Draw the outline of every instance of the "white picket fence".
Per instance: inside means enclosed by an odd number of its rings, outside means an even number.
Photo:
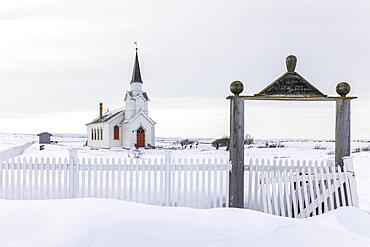
[[[172,159],[170,153],[166,153],[165,158],[144,160],[138,159],[79,159],[73,150],[69,159],[12,159],[4,161],[0,164],[0,199],[53,199],[90,197],[99,198],[112,198],[156,205],[171,206],[182,206],[199,208],[228,207],[229,172],[231,167],[227,160],[203,160]],[[245,208],[261,211],[272,214],[291,217],[307,217],[323,213],[341,206],[358,206],[357,193],[352,163],[352,159],[349,157],[344,160],[345,165],[343,170],[334,166],[331,162],[314,162],[278,160],[250,160],[245,166]]]
[[[32,141],[27,143],[26,143],[22,145],[17,146],[2,150],[0,150],[0,161],[5,160],[7,160],[13,158],[22,154],[23,154],[24,150],[31,146],[31,145],[35,143],[36,142]]]
[[[53,199],[90,197],[101,198],[112,198],[156,205],[198,207],[196,208],[226,207],[228,203],[228,179],[229,163],[225,160],[172,160],[168,153],[164,159],[150,159],[146,160],[134,159],[104,159],[78,159],[74,154],[68,159],[12,159],[2,163],[0,169],[0,198],[7,199]]]

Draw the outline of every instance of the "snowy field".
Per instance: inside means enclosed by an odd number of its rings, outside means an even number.
[[[370,154],[368,141],[353,141],[352,145],[360,205],[361,209],[349,208],[342,208],[329,213],[308,219],[293,219],[273,216],[249,210],[227,209],[199,209],[158,207],[115,200],[91,199],[58,200],[46,201],[14,201],[0,200],[0,246],[90,246],[94,247],[109,246],[260,246],[370,246]],[[252,145],[246,146],[245,153],[246,161],[250,158],[290,159],[303,159],[310,160],[334,158],[334,142],[309,140],[258,140]],[[44,146],[45,150],[40,151],[37,143],[25,150],[22,157],[67,158],[71,148],[76,149],[80,158],[127,158],[133,156],[133,151],[119,148],[94,150],[84,146],[85,140],[84,135],[54,135],[53,140],[59,143]],[[177,138],[158,138],[156,143],[157,149],[151,150],[143,150],[140,159],[163,158],[166,151],[171,151],[172,158],[227,159],[228,153],[223,146],[217,151],[211,144],[213,139],[199,139],[198,148],[182,149]],[[35,135],[0,134],[0,148],[7,148],[22,144],[37,139]],[[281,144],[281,148],[265,148],[266,142]],[[308,241],[304,241],[309,236],[316,236]]]
[[[334,149],[335,143],[331,141],[303,140],[256,140],[255,144],[246,146],[245,153],[245,159],[255,158],[284,159],[309,159],[313,160],[320,159],[334,159]],[[84,146],[86,139],[82,136],[75,137],[67,135],[68,136],[56,136],[52,139],[59,143],[51,145],[46,145],[45,150],[39,152],[39,145],[37,144],[26,150],[22,157],[56,157],[67,158],[69,153],[68,150],[72,149],[76,149],[80,158],[127,158],[132,157],[133,151],[120,148],[102,149],[93,149]],[[199,142],[197,149],[194,144],[190,150],[189,146],[183,150],[178,142],[182,139],[176,138],[157,138],[156,143],[156,149],[150,150],[143,150],[141,157],[142,159],[155,158],[163,158],[165,151],[171,151],[172,158],[184,158],[227,159],[229,155],[224,146],[217,150],[211,145],[213,139],[193,139]],[[353,152],[357,149],[363,149],[370,148],[370,142],[366,141],[353,141],[352,146]],[[265,142],[272,143],[277,143],[284,146],[280,148],[265,148]],[[25,143],[21,138],[18,138],[18,145]],[[366,152],[368,156],[370,158],[370,152]],[[357,156],[358,153],[353,153]]]
[[[33,135],[21,134],[10,134],[0,133],[0,151],[20,145],[25,144],[25,143],[37,140],[37,136]]]

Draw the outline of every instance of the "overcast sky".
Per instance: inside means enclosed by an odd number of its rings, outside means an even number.
[[[63,133],[85,133],[85,123],[98,115],[98,102],[103,102],[105,108],[113,109],[122,107],[124,94],[129,87],[134,57],[134,41],[138,42],[144,89],[150,97],[149,114],[158,123],[156,128],[157,136],[216,137],[228,134],[229,102],[225,99],[229,92],[229,83],[236,79],[243,81],[246,87],[245,94],[255,94],[285,72],[285,56],[295,54],[298,58],[297,72],[326,94],[335,95],[335,86],[340,81],[348,81],[352,87],[351,95],[360,96],[352,105],[352,138],[370,138],[370,1],[322,1],[272,0],[250,1],[245,0],[151,1],[76,0],[72,1],[52,0],[15,0],[0,2],[0,104],[0,132],[12,132],[33,133],[44,131]],[[258,138],[275,137],[295,137],[334,138],[335,103],[246,102],[246,132]]]

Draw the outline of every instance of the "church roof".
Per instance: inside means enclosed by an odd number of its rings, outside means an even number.
[[[107,122],[120,114],[124,114],[125,111],[121,108],[120,109],[112,110],[114,111],[109,111],[103,114],[102,119],[96,118],[90,122],[85,125],[87,125],[91,124]]]
[[[136,52],[134,65],[133,70],[132,76],[131,83],[134,82],[138,82],[143,83],[142,81],[140,69],[138,57],[137,49],[136,47]]]
[[[127,93],[124,99],[125,100],[126,100],[127,94],[132,98],[133,98],[137,97],[131,92],[133,91],[127,91]],[[149,101],[149,99],[146,92],[144,92],[141,94],[145,100]],[[137,96],[139,96],[138,94]]]
[[[157,123],[147,115],[145,114],[144,114],[142,110],[140,110],[137,114],[132,117],[131,119],[125,120],[122,121],[121,124],[125,124],[133,122],[137,117],[141,115],[142,116],[147,119],[150,123],[154,125],[155,124]]]

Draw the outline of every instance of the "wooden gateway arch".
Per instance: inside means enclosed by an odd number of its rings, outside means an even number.
[[[343,162],[342,158],[351,154],[350,144],[350,101],[358,97],[346,96],[350,91],[350,85],[345,82],[337,83],[336,90],[339,96],[328,96],[320,91],[295,71],[297,59],[294,55],[290,55],[286,59],[287,72],[273,82],[257,94],[251,95],[240,95],[243,91],[244,87],[241,81],[235,81],[231,83],[230,89],[233,95],[227,97],[230,101],[230,161],[232,165],[229,177],[229,206],[243,208],[244,206],[244,117],[244,101],[253,100],[268,100],[291,101],[336,101],[336,107],[335,144],[335,163],[338,168],[343,168]]]

